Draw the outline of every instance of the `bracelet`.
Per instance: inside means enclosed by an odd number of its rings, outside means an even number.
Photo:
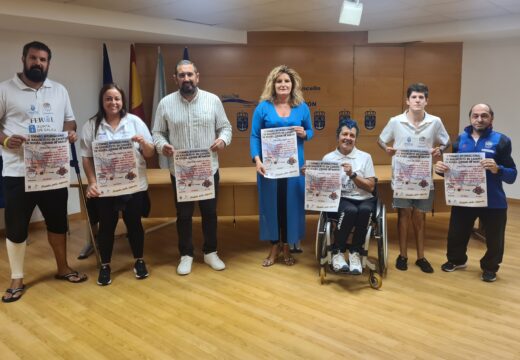
[[[3,147],[7,148],[8,146],[7,144],[10,138],[10,136],[8,136],[4,139],[3,143]]]

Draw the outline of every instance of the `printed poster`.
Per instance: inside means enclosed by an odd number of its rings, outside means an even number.
[[[334,212],[338,211],[341,195],[341,176],[342,168],[340,164],[336,162],[316,161],[306,161],[305,166],[305,209],[319,211]]]
[[[210,150],[206,149],[192,149],[190,150],[175,150],[174,155],[175,176],[177,193],[177,201],[181,202],[211,199],[215,197],[215,192],[214,177],[212,173],[211,154]]]
[[[451,153],[443,155],[443,162],[451,169],[444,174],[445,194],[447,205],[453,206],[476,207],[487,207],[487,185],[485,169],[479,163],[485,158],[485,154],[481,152],[479,153]]]
[[[68,136],[68,132],[56,132],[52,133],[47,133],[29,134],[23,146],[24,153],[25,175],[25,192],[50,190],[69,187],[70,183],[70,156]]]
[[[429,150],[417,149],[402,149],[397,151],[393,158],[393,182],[394,198],[415,199],[428,199],[431,186],[433,182],[432,175],[432,158]]]
[[[295,130],[291,127],[281,127],[277,128],[261,129],[262,157],[264,166],[266,170],[265,177],[273,179],[293,177],[300,175],[298,159],[297,138]]]
[[[93,153],[97,184],[98,188],[101,193],[100,197],[115,196],[131,194],[139,191],[139,177],[137,169],[137,164],[134,145],[131,139],[122,139],[120,140],[96,141],[92,142],[93,148]]]

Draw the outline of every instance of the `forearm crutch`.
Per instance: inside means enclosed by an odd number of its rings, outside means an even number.
[[[80,197],[85,211],[90,240],[95,253],[98,269],[101,265],[101,261],[99,252],[90,220],[90,217],[88,212],[87,207],[85,192],[83,187],[77,155],[74,143],[70,144],[71,150],[72,159],[70,161],[70,166],[75,168],[75,170],[77,177],[79,188]]]

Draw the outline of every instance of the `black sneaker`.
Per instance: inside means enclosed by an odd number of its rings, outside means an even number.
[[[137,279],[144,279],[149,276],[144,260],[140,259],[137,259],[134,265],[134,272]]]
[[[481,277],[482,281],[487,282],[492,282],[496,281],[496,273],[491,271],[484,270]]]
[[[111,284],[111,269],[109,265],[102,265],[99,274],[97,282],[98,285],[103,286]]]
[[[441,270],[447,272],[452,272],[458,269],[463,269],[467,267],[467,265],[466,264],[462,264],[458,265],[448,261],[442,265],[441,266]]]
[[[408,269],[407,262],[408,259],[399,255],[396,260],[396,268],[400,270],[405,271]]]
[[[431,265],[425,258],[421,258],[416,261],[415,264],[420,267],[421,270],[426,273],[433,273],[434,271],[434,270]]]

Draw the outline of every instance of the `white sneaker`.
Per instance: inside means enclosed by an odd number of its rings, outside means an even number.
[[[358,252],[353,252],[355,253],[349,253],[349,262],[350,270],[351,274],[358,275],[362,274],[362,267],[361,260],[360,256]]]
[[[204,262],[210,266],[213,269],[217,271],[223,270],[225,269],[225,265],[223,261],[219,258],[216,251],[215,252],[204,254]]]
[[[332,258],[332,267],[333,271],[338,272],[347,272],[349,271],[349,267],[345,259],[345,257],[343,253],[339,252],[335,254],[334,254]]]
[[[182,255],[179,264],[177,268],[177,274],[182,275],[186,275],[192,272],[191,271],[193,261],[193,257],[192,257],[188,255],[184,255],[183,257]]]

